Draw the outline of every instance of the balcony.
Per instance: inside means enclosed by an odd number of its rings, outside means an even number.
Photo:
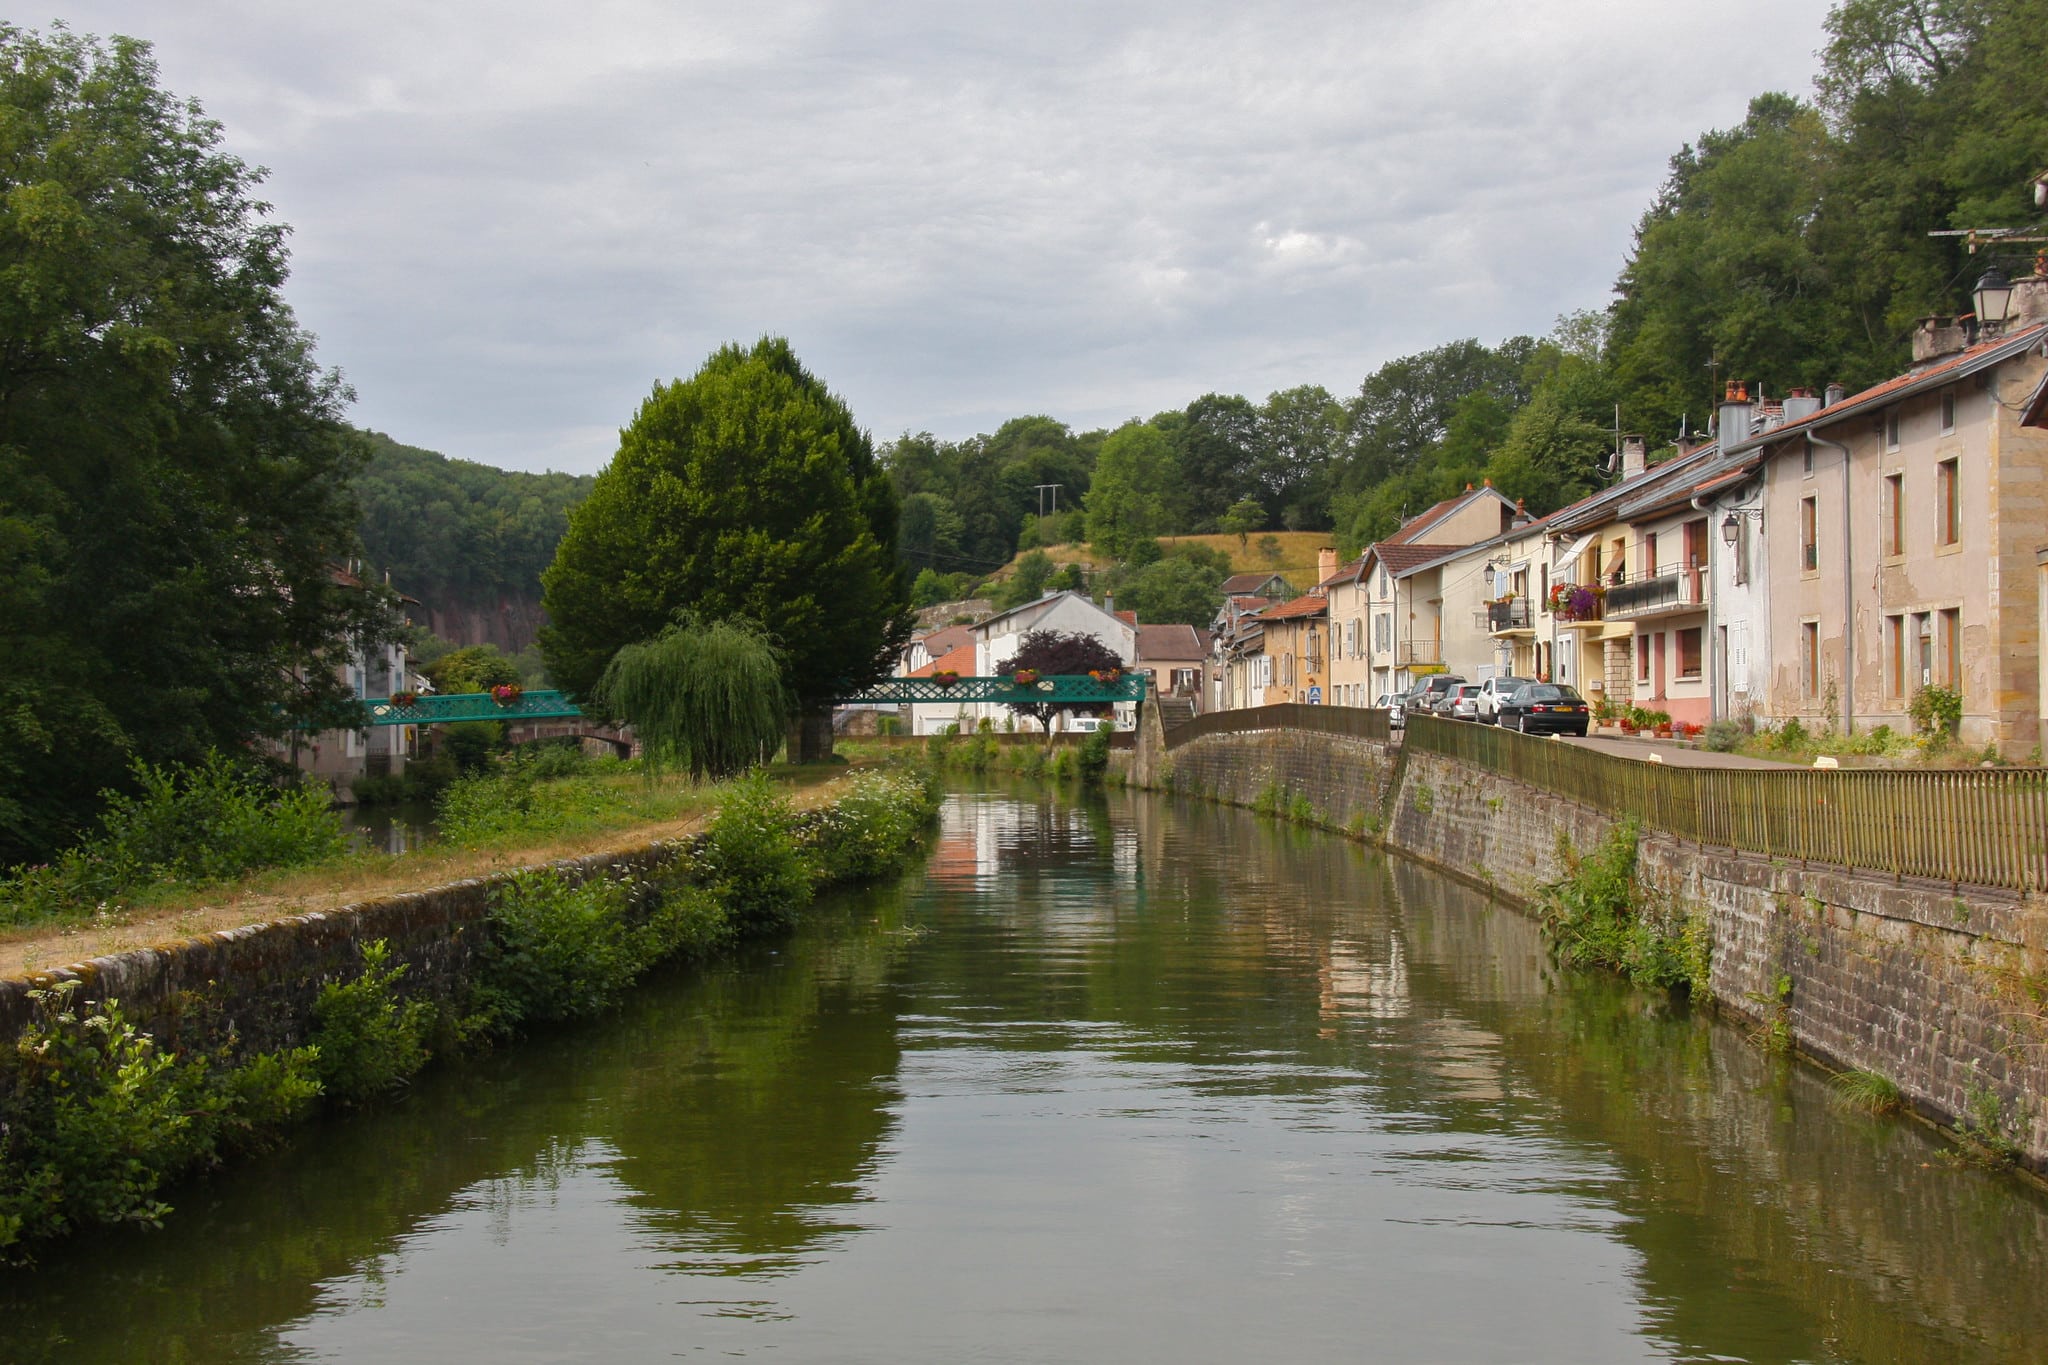
[[[1707,575],[1703,569],[1675,569],[1623,582],[1610,587],[1606,593],[1605,610],[1607,618],[1636,620],[1704,611],[1707,597]]]
[[[1533,634],[1533,617],[1532,604],[1527,597],[1517,597],[1506,603],[1490,603],[1475,613],[1475,627],[1497,637]]]
[[[1442,666],[1442,644],[1437,641],[1408,641],[1397,644],[1397,667]]]
[[[1566,582],[1557,585],[1552,589],[1551,609],[1560,624],[1568,628],[1588,623],[1599,623],[1607,612],[1603,594],[1606,590],[1599,586]]]

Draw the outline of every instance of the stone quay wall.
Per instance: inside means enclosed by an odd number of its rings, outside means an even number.
[[[1645,827],[1639,840],[1639,876],[1650,897],[1644,912],[1671,929],[1690,917],[1704,918],[1713,944],[1710,1003],[1764,1031],[1780,1032],[1803,1055],[1831,1068],[1871,1071],[1891,1079],[1919,1115],[1948,1127],[1992,1113],[2038,1173],[2048,1167],[2048,902],[2009,891],[1922,881],[1840,867],[1802,864],[1688,842]],[[1528,911],[1545,885],[1566,875],[1568,850],[1591,850],[1616,826],[1616,815],[1457,759],[1348,736],[1274,730],[1204,735],[1167,751],[1148,733],[1129,772],[1132,783],[1287,815],[1302,797],[1322,825],[1370,838]]]
[[[314,1004],[326,983],[351,981],[362,972],[362,945],[384,939],[392,962],[407,967],[396,991],[402,998],[450,999],[469,976],[495,889],[515,873],[509,872],[223,931],[102,957],[22,978],[0,979],[0,1039],[15,1039],[35,1016],[30,992],[75,979],[80,1003],[117,999],[126,1017],[169,1047],[211,1047],[230,1037],[243,1049],[266,1050],[302,1045],[310,1028]],[[557,862],[550,867],[575,882],[594,876],[615,879],[653,874],[695,846],[696,839],[664,842]]]

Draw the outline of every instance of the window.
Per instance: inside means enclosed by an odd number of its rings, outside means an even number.
[[[1806,621],[1801,625],[1800,663],[1803,693],[1808,700],[1820,696],[1820,663],[1819,626],[1817,621]]]
[[[1894,407],[1886,411],[1883,421],[1884,447],[1886,451],[1897,451],[1900,447],[1900,408]]]
[[[1958,609],[1944,609],[1938,613],[1939,622],[1940,674],[1943,685],[1960,692],[1962,679],[1962,655],[1960,613]]]
[[[1958,461],[1952,459],[1940,462],[1937,466],[1937,492],[1938,544],[1945,546],[1958,544],[1960,540],[1959,474]]]
[[[1903,474],[1891,474],[1884,477],[1883,503],[1884,511],[1884,554],[1890,558],[1904,555]]]
[[[1637,681],[1647,683],[1650,679],[1650,635],[1636,635],[1634,642]]]
[[[1818,497],[1810,496],[1801,500],[1802,569],[1808,573],[1816,573],[1818,569],[1817,529],[1818,525]]]
[[[1913,672],[1912,687],[1931,685],[1935,681],[1932,627],[1932,616],[1927,613],[1917,613],[1913,616],[1912,637],[1912,666]]]
[[[1814,473],[1814,448],[1812,443],[1809,441],[1804,443],[1802,455],[1802,476],[1810,478]]]
[[[1375,648],[1382,651],[1391,648],[1391,616],[1386,614],[1380,614],[1375,617],[1374,631]]]
[[[1902,615],[1894,615],[1886,617],[1886,694],[1893,698],[1903,698],[1907,695],[1906,674],[1906,618]]]
[[[1654,533],[1645,534],[1641,573],[1643,577],[1655,577],[1658,567],[1657,538]]]
[[[1943,435],[1953,434],[1955,427],[1956,397],[1954,389],[1945,389],[1940,396],[1940,430]]]
[[[1675,631],[1677,655],[1677,674],[1681,679],[1699,679],[1703,673],[1703,628],[1695,627]]]

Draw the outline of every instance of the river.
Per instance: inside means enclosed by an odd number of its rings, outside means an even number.
[[[1602,977],[1556,971],[1528,920],[1420,867],[1248,814],[1139,794],[1078,803],[1022,788],[955,793],[928,863],[898,885],[827,900],[796,938],[650,984],[619,1016],[427,1075],[401,1104],[307,1131],[286,1150],[174,1195],[179,1211],[163,1232],[87,1238],[0,1282],[0,1357],[12,1362],[651,1361],[723,1357],[832,1362],[1808,1361],[2013,1362],[2048,1358],[2048,1202],[2018,1181],[1949,1161],[1924,1130],[1843,1111],[1815,1072],[1765,1055],[1732,1027]]]

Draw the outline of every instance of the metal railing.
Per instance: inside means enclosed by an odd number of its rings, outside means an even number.
[[[1443,663],[1441,641],[1425,641],[1402,641],[1397,648],[1397,666],[1432,665]]]
[[[1706,597],[1706,575],[1699,569],[1675,569],[1637,579],[1608,588],[1605,601],[1605,611],[1608,618],[1640,616],[1660,611],[1704,609]]]
[[[1525,597],[1518,597],[1511,601],[1503,603],[1490,603],[1482,610],[1475,613],[1475,626],[1493,633],[1511,630],[1528,629],[1532,628],[1532,603]]]
[[[1289,703],[1281,703],[1262,707],[1214,711],[1199,716],[1166,732],[1165,741],[1168,751],[1207,735],[1281,730],[1298,730],[1330,733],[1383,742],[1389,739],[1388,713],[1383,709]]]
[[[1451,757],[1618,814],[1678,837],[1783,859],[1830,864],[1937,881],[2030,891],[2048,887],[2048,770],[2033,768],[1927,770],[1703,768],[1649,763],[1488,727],[1410,715],[1404,742],[1408,749]]]

